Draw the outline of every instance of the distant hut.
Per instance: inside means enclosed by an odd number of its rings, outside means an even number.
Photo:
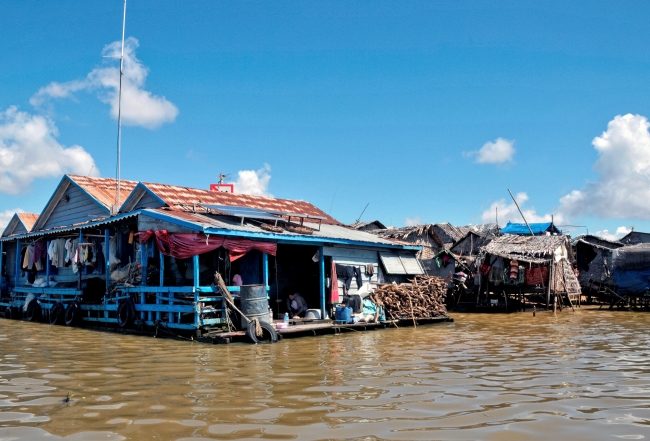
[[[376,230],[381,230],[386,229],[386,226],[378,220],[366,222],[356,222],[349,225],[350,228],[355,229],[361,231],[365,231],[370,232]]]
[[[486,232],[470,230],[450,248],[450,251],[461,257],[474,257],[479,254],[480,249],[490,243],[495,236]]]
[[[481,250],[481,269],[482,279],[480,292],[485,294],[485,298],[489,300],[491,293],[497,296],[503,295],[505,301],[529,301],[534,300],[549,305],[552,294],[556,294],[560,299],[565,298],[571,306],[575,300],[579,300],[581,288],[571,263],[573,253],[568,236],[531,236],[509,234],[495,238]],[[509,271],[515,270],[516,278],[509,277]]]
[[[579,272],[578,279],[583,291],[586,295],[606,298],[610,297],[610,290],[614,290],[613,257],[613,251],[624,246],[621,242],[611,241],[597,236],[589,235],[582,235],[573,239],[572,243],[575,252],[577,268]]]
[[[646,233],[633,230],[629,233],[620,239],[620,242],[627,246],[641,244],[650,243],[650,233]]]
[[[632,246],[626,246],[615,249],[612,253],[613,277],[616,294],[627,297],[633,303],[638,303],[631,299],[641,300],[646,308],[649,304],[646,293],[650,293],[650,244],[646,243],[642,243]]]
[[[428,275],[441,275],[440,269],[441,265],[436,258],[441,252],[447,250],[457,241],[464,236],[463,230],[448,223],[440,223],[406,227],[400,228],[389,228],[382,230],[369,231],[385,239],[393,239],[418,245],[423,247],[417,256]],[[451,266],[445,264],[443,273],[453,272],[454,268],[453,262]],[[444,257],[444,253],[439,258]]]

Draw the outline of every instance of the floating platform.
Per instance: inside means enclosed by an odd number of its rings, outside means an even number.
[[[329,320],[311,320],[307,321],[299,320],[291,320],[288,328],[280,329],[276,329],[279,339],[288,338],[323,335],[330,334],[340,334],[348,332],[359,332],[392,328],[413,327],[414,323],[413,319],[404,319],[400,320],[390,320],[373,323],[365,323],[361,322],[351,324],[339,323]],[[216,344],[227,344],[235,342],[249,342],[245,331],[237,331],[233,332],[212,332],[202,335],[198,340],[205,342]],[[455,322],[453,318],[446,316],[436,317],[415,319],[416,326]]]

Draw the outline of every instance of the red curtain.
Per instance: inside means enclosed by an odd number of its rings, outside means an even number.
[[[185,259],[214,250],[222,246],[229,251],[230,261],[234,261],[246,254],[249,250],[256,249],[267,254],[275,256],[277,251],[277,244],[268,242],[259,242],[246,239],[237,239],[214,236],[207,236],[203,234],[183,233],[170,233],[165,230],[148,231],[136,233],[136,235],[141,244],[147,241],[153,236],[155,236],[155,241],[159,250],[162,254],[181,259]]]

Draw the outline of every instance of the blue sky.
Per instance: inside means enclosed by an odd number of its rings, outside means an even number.
[[[508,187],[517,195],[533,221],[552,214],[564,224],[586,225],[591,233],[623,227],[650,230],[650,143],[645,116],[650,116],[650,39],[646,23],[650,10],[648,2],[498,2],[498,7],[484,2],[301,2],[197,1],[185,2],[129,0],[126,35],[137,39],[133,54],[131,116],[123,130],[123,178],[207,188],[219,172],[229,173],[247,191],[310,201],[343,222],[353,222],[369,202],[362,220],[376,219],[398,226],[414,222],[478,223],[491,218],[497,204],[500,223],[521,220],[509,200]],[[121,38],[122,1],[4,2],[0,16],[0,113],[0,210],[41,211],[64,172],[115,176],[116,121],[111,115],[111,78],[118,61],[101,56],[105,47]],[[45,124],[48,133],[31,135],[35,121]],[[591,142],[601,136],[600,151]],[[567,230],[575,235],[586,230],[579,228]]]

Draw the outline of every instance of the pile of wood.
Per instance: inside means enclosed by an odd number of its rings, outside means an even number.
[[[407,284],[387,284],[381,285],[368,297],[376,304],[384,307],[387,319],[416,319],[446,316],[445,298],[447,291],[447,284],[442,278],[434,276],[417,276]]]

